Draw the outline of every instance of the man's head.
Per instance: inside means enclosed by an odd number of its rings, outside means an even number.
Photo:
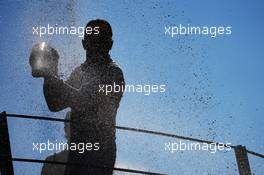
[[[101,55],[108,54],[112,47],[113,42],[112,37],[112,29],[110,25],[107,21],[101,19],[97,19],[89,22],[88,23],[86,26],[85,31],[92,29],[93,32],[89,33],[85,32],[84,39],[82,40],[83,48],[87,51],[89,55]]]

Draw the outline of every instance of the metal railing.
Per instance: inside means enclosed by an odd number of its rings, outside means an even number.
[[[33,159],[13,158],[11,152],[10,147],[10,143],[8,129],[7,117],[16,118],[30,119],[47,121],[64,122],[71,122],[71,120],[54,118],[50,117],[36,116],[16,114],[9,114],[3,111],[0,115],[0,169],[2,175],[14,175],[13,166],[12,162],[15,161],[23,162],[40,163],[48,163],[64,165],[70,165],[70,163],[66,162],[51,161],[43,160]],[[264,159],[264,155],[253,151],[247,150],[245,146],[238,145],[234,146],[234,145],[228,146],[233,148],[235,152],[239,174],[242,175],[251,175],[250,165],[247,154],[251,154]],[[190,137],[183,136],[174,134],[149,130],[135,128],[120,126],[116,126],[116,129],[148,134],[166,137],[175,138],[183,140],[188,140],[194,142],[205,143],[210,144],[215,143],[213,144],[219,145],[220,143],[218,142]],[[114,167],[113,170],[118,171],[126,172],[143,174],[152,175],[164,175],[164,174],[152,172],[143,171],[139,170],[129,169]],[[77,164],[73,164],[76,166],[88,166],[90,165]],[[221,143],[221,145],[227,147],[227,145]],[[106,167],[99,167],[102,168],[108,168]]]

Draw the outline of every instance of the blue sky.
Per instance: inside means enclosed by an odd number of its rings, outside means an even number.
[[[28,60],[30,50],[33,44],[42,41],[47,41],[58,50],[61,56],[60,61],[60,70],[63,74],[63,78],[67,78],[72,69],[83,61],[85,54],[81,47],[81,39],[77,37],[61,36],[55,36],[48,38],[32,37],[32,27],[36,25],[58,24],[66,25],[73,21],[77,25],[83,26],[91,19],[102,18],[107,20],[112,25],[114,45],[111,54],[112,58],[121,65],[127,84],[166,84],[166,92],[162,94],[154,94],[147,96],[136,93],[126,93],[122,101],[118,112],[117,125],[148,129],[224,142],[246,145],[248,149],[263,153],[264,147],[263,131],[264,97],[262,91],[264,87],[263,78],[264,70],[263,54],[264,50],[262,42],[264,38],[263,31],[264,26],[263,17],[264,5],[262,1],[229,1],[213,2],[208,0],[198,1],[139,1],[82,1],[75,3],[72,9],[66,8],[71,1],[60,1],[56,3],[9,1],[0,3],[0,22],[1,26],[0,63],[0,98],[1,110],[5,110],[10,113],[21,113],[64,117],[65,110],[59,113],[49,113],[42,92],[42,80],[31,78]],[[215,154],[199,151],[189,151],[170,154],[164,151],[164,143],[176,140],[126,132],[118,131],[117,136],[118,151],[117,160],[118,166],[175,174],[238,174],[233,150],[226,153],[220,152]],[[32,142],[50,140],[63,140],[63,124],[9,119],[13,155],[19,157],[44,159],[50,152],[40,154],[32,151]],[[182,36],[174,38],[164,36],[164,25],[179,25],[177,24],[204,25],[210,26],[227,25],[232,25],[232,35],[215,38],[204,36]],[[15,163],[15,171],[21,174],[32,175],[40,173],[41,164]],[[264,160],[249,155],[252,171],[260,175],[264,168]]]

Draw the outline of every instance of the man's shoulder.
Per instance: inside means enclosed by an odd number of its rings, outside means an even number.
[[[123,74],[123,72],[121,66],[117,63],[113,61],[111,63],[110,62],[108,67],[113,71],[117,73],[119,73]]]

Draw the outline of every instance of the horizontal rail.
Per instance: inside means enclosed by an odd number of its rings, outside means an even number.
[[[168,133],[155,131],[142,129],[128,127],[120,126],[116,126],[116,129],[129,131],[143,133],[155,135],[160,136],[175,138],[179,139],[192,141],[195,142],[211,144],[213,143],[217,145],[219,145],[220,143],[218,142],[207,140],[200,139],[189,137],[172,134]],[[42,120],[48,121],[67,122],[71,122],[71,120],[54,118],[53,117],[35,116],[28,115],[14,114],[8,114],[7,112],[6,116],[8,117],[19,118],[29,119]],[[264,155],[253,151],[247,150],[247,154],[248,153],[261,158],[264,158]],[[237,146],[231,145],[228,146],[232,147],[230,148],[234,148]],[[221,143],[221,145],[225,146],[226,148],[228,145],[224,144]]]
[[[84,166],[90,166],[92,165],[84,164],[76,163],[72,163],[56,161],[41,160],[37,159],[33,159],[17,158],[12,158],[12,161],[21,162],[39,163],[41,163],[55,164],[62,165],[67,165]],[[110,169],[113,169],[115,171],[119,171],[133,173],[149,175],[167,175],[165,174],[157,173],[145,171],[138,170],[132,169],[121,168],[120,168],[115,167]],[[109,167],[101,167],[95,166],[97,167],[93,166],[96,168],[106,168],[106,169]]]
[[[60,119],[51,117],[35,116],[28,115],[14,114],[6,114],[7,117],[16,118],[32,119],[37,120],[53,121],[60,122],[70,122],[70,120],[64,119]]]
[[[259,153],[257,153],[253,151],[247,150],[247,154],[248,153],[261,158],[264,158],[264,155]]]

